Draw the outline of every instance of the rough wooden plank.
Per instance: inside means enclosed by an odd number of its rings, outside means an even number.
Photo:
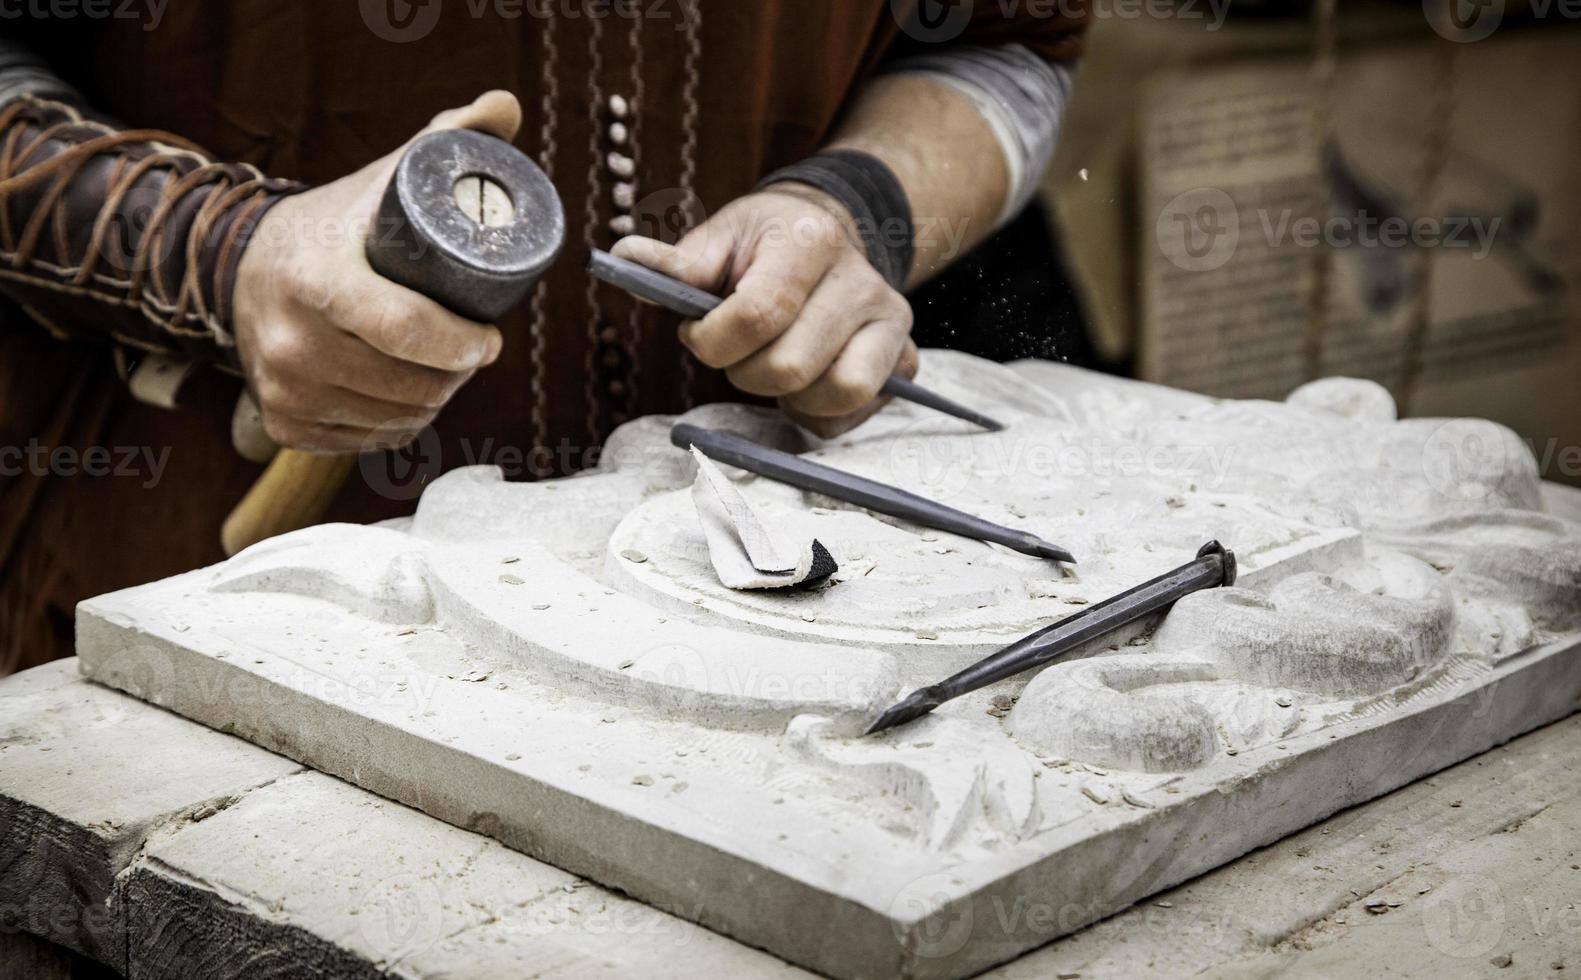
[[[1527,819],[1448,847],[1371,892],[1367,892],[1265,952],[1234,961],[1214,972],[1224,978],[1282,977],[1331,978],[1361,963],[1376,964],[1373,975],[1430,980],[1453,978],[1571,976],[1581,967],[1581,849],[1581,799],[1570,797],[1542,808]]]
[[[1523,827],[1552,808],[1574,808],[1581,794],[1581,716],[1572,716],[1367,804],[1339,813],[1330,819],[988,974],[1000,980],[1029,980],[1064,974],[1092,977],[1173,977],[1195,974],[1251,954],[1285,949],[1279,968],[1246,975],[1273,976],[1305,957],[1294,939],[1333,915],[1348,919],[1352,928],[1373,924],[1345,911],[1398,882],[1406,882],[1450,848],[1519,843],[1520,856],[1510,858],[1507,906],[1521,902],[1522,880],[1567,864],[1574,842],[1550,835],[1505,836],[1510,827]],[[1400,939],[1392,959],[1401,967],[1431,946],[1431,938],[1420,931]],[[1474,916],[1480,888],[1470,883],[1457,893]],[[1581,870],[1571,879],[1568,903],[1581,893]],[[1486,959],[1474,962],[1469,975],[1486,975]],[[1311,975],[1337,975],[1317,968]]]
[[[0,980],[113,980],[118,975],[108,968],[60,946],[45,941],[25,932],[8,933],[0,929]]]
[[[291,761],[80,679],[73,660],[54,663],[6,679],[0,686],[0,925],[28,931],[125,971],[124,931],[110,898],[117,876],[132,862],[150,834],[201,810],[217,808],[254,787],[302,769]]]
[[[153,844],[127,883],[133,946],[130,962],[135,975],[200,978],[256,975],[260,966],[299,967],[306,976],[373,975],[385,971],[423,978],[525,976],[561,971],[577,976],[804,976],[776,959],[665,913],[598,888],[474,833],[468,833],[319,773],[303,773],[258,790],[224,812]],[[213,944],[216,925],[226,941]]]

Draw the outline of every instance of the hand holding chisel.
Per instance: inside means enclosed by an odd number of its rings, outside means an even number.
[[[688,318],[703,319],[723,302],[721,298],[642,265],[623,259],[600,250],[592,250],[588,270],[592,276]],[[880,393],[930,408],[981,427],[989,431],[1001,431],[1003,424],[896,374],[884,382]]]

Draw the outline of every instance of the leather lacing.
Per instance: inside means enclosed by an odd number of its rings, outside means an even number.
[[[231,347],[228,276],[254,220],[273,199],[302,185],[267,177],[250,165],[215,163],[199,146],[167,132],[149,129],[120,130],[86,118],[71,105],[23,96],[0,109],[0,276],[133,308],[162,331],[180,337],[202,337]],[[88,242],[80,258],[71,257],[66,202],[91,162],[106,155],[116,158],[96,196],[97,213]],[[130,229],[137,241],[124,270],[106,261],[111,234],[126,221],[120,211],[135,189],[151,187],[150,180],[164,179],[155,205],[142,229]],[[172,219],[184,199],[206,191],[182,242],[167,242]],[[5,202],[48,183],[18,235]],[[178,251],[183,263],[178,277],[160,276],[159,265]],[[39,255],[49,232],[57,260],[52,262]],[[66,147],[44,160],[52,142]]]

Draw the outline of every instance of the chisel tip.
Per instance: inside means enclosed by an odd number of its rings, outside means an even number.
[[[1034,545],[1034,552],[1040,557],[1068,564],[1077,564],[1076,560],[1070,552],[1063,548],[1045,541],[1037,540]]]
[[[910,722],[927,714],[948,699],[934,686],[919,689],[888,709],[867,729],[866,734],[871,735]]]

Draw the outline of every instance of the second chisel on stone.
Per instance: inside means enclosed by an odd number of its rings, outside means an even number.
[[[1033,534],[1000,525],[893,486],[852,474],[757,443],[733,433],[680,423],[671,428],[671,443],[684,450],[694,447],[716,461],[753,472],[770,479],[925,526],[979,540],[996,543],[1027,555],[1075,564],[1075,559],[1068,551]]]

